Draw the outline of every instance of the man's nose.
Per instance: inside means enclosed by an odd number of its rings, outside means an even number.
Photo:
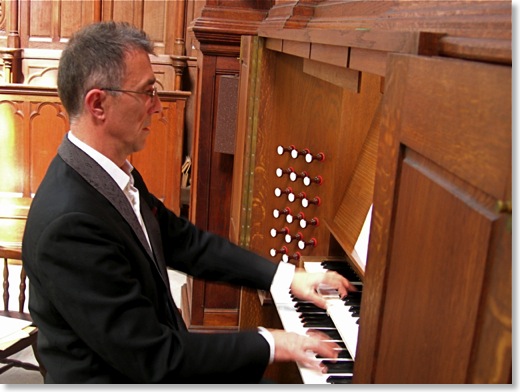
[[[162,104],[158,93],[154,98],[154,104],[152,108],[152,113],[156,113],[160,114],[162,111]]]

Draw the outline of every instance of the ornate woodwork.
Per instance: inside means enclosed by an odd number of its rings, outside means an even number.
[[[34,195],[64,135],[68,130],[68,121],[55,88],[36,88],[25,86],[2,86],[0,90],[0,114],[2,122],[0,150],[2,158],[0,169],[2,180],[0,195],[17,198],[28,198]],[[180,214],[180,184],[182,157],[182,138],[185,102],[189,94],[181,92],[173,93],[160,92],[159,95],[163,104],[162,114],[153,117],[151,127],[152,131],[148,139],[146,149],[131,156],[130,160],[140,171],[147,182],[149,189],[170,208]]]
[[[246,62],[241,79],[248,97],[240,100],[239,123],[236,158],[243,169],[234,180],[234,196],[233,235],[242,244],[270,258],[269,249],[286,245],[281,237],[270,238],[269,229],[283,225],[271,212],[295,205],[285,198],[275,196],[273,190],[293,184],[286,175],[279,178],[273,173],[276,168],[316,171],[324,176],[319,191],[323,204],[312,207],[323,224],[312,228],[310,236],[318,239],[318,246],[301,252],[306,257],[344,256],[364,280],[364,290],[354,376],[355,383],[512,383],[511,250],[511,7],[510,2],[374,1],[298,1],[276,3],[258,29],[259,43]],[[245,329],[256,325],[279,326],[267,295],[243,289],[239,325]],[[324,152],[326,160],[310,164],[275,153],[278,146]],[[370,204],[373,204],[368,250],[364,258],[356,244]],[[269,372],[276,381],[294,383],[294,375],[271,365]],[[282,222],[293,232],[293,223]],[[280,262],[280,254],[276,254],[272,262]],[[298,258],[288,261],[300,265]]]

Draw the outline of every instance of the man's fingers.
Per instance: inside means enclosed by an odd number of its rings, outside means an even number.
[[[313,340],[314,344],[311,348],[312,351],[324,358],[337,359],[338,353],[339,345],[332,341],[331,341],[329,336],[319,331],[313,330],[308,330],[307,335]]]

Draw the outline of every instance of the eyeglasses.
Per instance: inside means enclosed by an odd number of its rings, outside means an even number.
[[[116,92],[121,92],[132,93],[143,94],[147,95],[153,99],[157,96],[157,88],[155,85],[152,90],[146,91],[145,91],[125,90],[108,87],[104,88],[100,88],[100,90]]]

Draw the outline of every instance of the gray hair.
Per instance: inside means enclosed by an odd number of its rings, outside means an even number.
[[[149,54],[154,54],[153,43],[146,33],[127,23],[121,22],[108,21],[95,23],[84,27],[73,35],[62,53],[59,64],[57,80],[58,94],[71,120],[83,111],[83,100],[88,91],[93,88],[110,87],[119,88],[125,73],[125,54],[131,50],[143,50]]]

